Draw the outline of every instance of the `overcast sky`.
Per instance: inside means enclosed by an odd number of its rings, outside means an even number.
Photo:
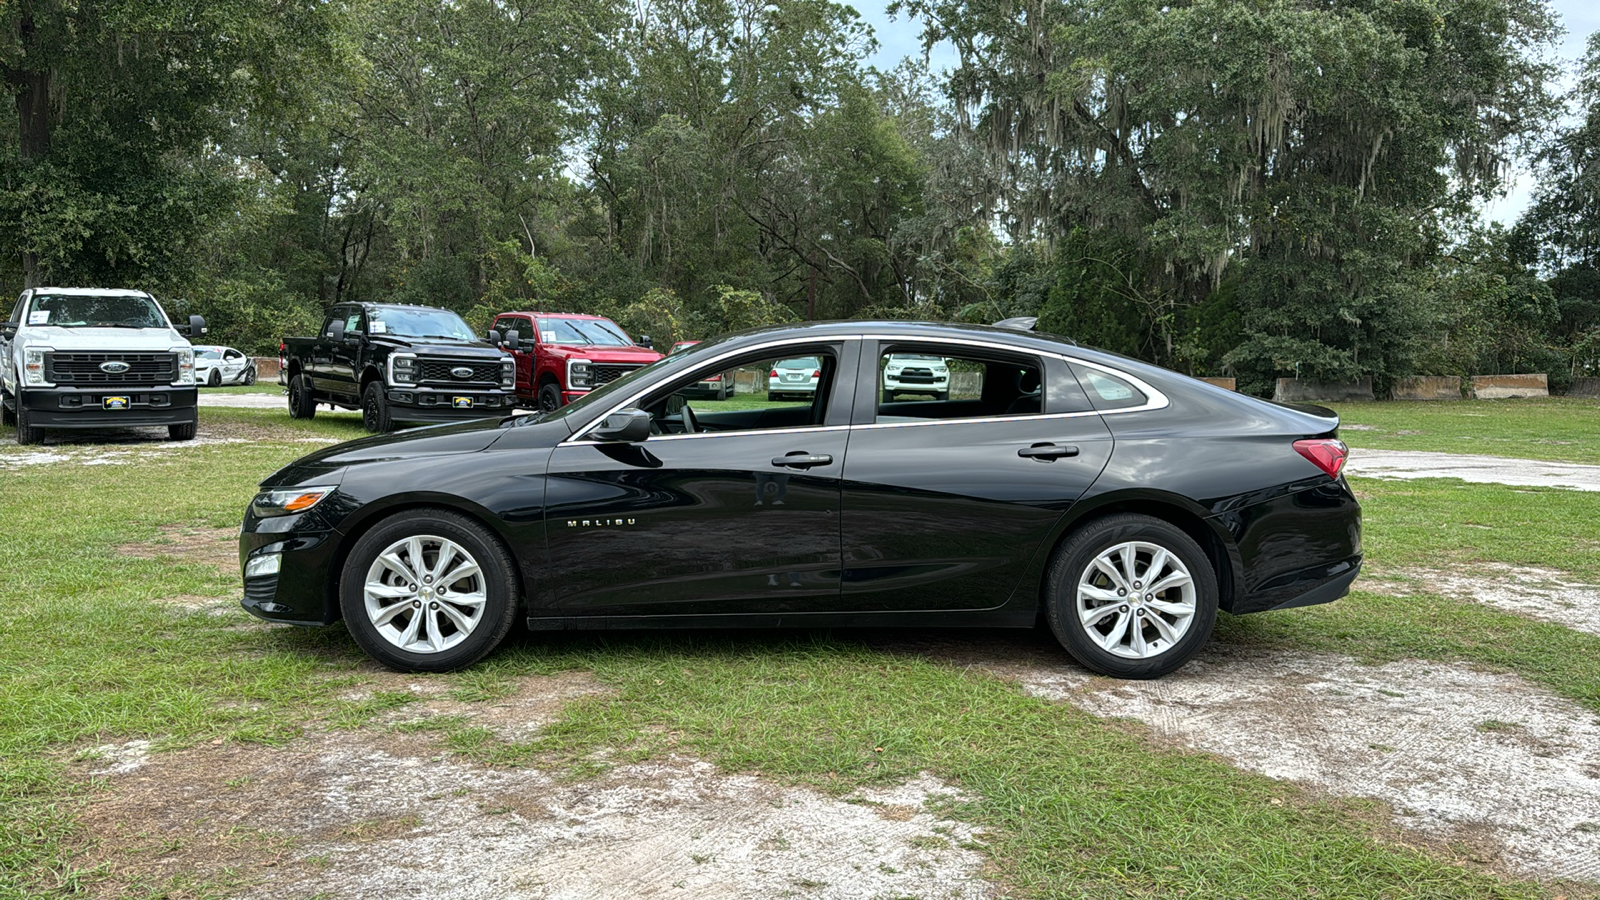
[[[870,62],[885,70],[892,68],[905,56],[921,54],[919,27],[902,15],[892,20],[885,11],[890,0],[856,0],[853,5],[874,29],[880,45],[880,52]],[[1580,57],[1589,35],[1600,30],[1600,4],[1592,0],[1550,0],[1551,5],[1560,18],[1567,32],[1555,52],[1568,66]],[[1507,197],[1488,203],[1483,211],[1485,219],[1511,224],[1532,200],[1533,180],[1524,172],[1519,172],[1515,184]],[[954,62],[953,52],[936,50],[932,61],[936,69]]]

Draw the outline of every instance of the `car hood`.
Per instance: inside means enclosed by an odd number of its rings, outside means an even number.
[[[260,482],[263,488],[308,483],[313,480],[325,482],[336,479],[332,475],[351,465],[384,460],[472,453],[487,449],[506,434],[512,419],[484,419],[454,424],[424,427],[354,440],[324,448],[299,459]]]
[[[607,363],[635,363],[644,364],[657,361],[664,355],[651,349],[639,347],[600,347],[588,345],[544,344],[540,346],[545,352],[567,357],[581,357],[594,362]]]
[[[497,360],[504,355],[500,349],[481,342],[466,342],[462,341],[399,337],[391,335],[382,335],[373,337],[373,343],[381,343],[398,349],[414,351],[420,353],[435,353],[461,358],[480,358],[486,360]]]
[[[174,330],[166,328],[131,328],[28,326],[23,344],[30,347],[43,346],[65,351],[103,351],[118,352],[167,351],[175,347],[189,346],[189,341]]]

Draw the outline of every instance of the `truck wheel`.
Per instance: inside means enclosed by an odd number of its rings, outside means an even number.
[[[562,407],[562,399],[559,385],[552,381],[547,381],[541,386],[538,396],[539,408],[541,412],[552,412]]]
[[[361,406],[364,426],[370,433],[383,433],[393,430],[394,425],[391,417],[382,383],[378,381],[371,381],[363,391]]]
[[[290,378],[288,389],[288,405],[291,418],[298,419],[310,419],[314,417],[316,408],[311,382],[308,376],[302,374]]]
[[[197,418],[193,421],[168,425],[169,439],[173,441],[189,441],[195,438],[197,431]]]
[[[341,573],[339,594],[343,618],[352,637],[372,657],[389,668],[411,672],[444,672],[470,665],[492,651],[510,631],[517,612],[513,561],[496,537],[479,523],[454,512],[432,509],[403,511],[377,524],[354,545]]]
[[[19,445],[35,445],[43,442],[44,429],[31,425],[31,417],[28,410],[19,401],[16,412],[16,440]]]
[[[17,420],[15,409],[5,405],[6,400],[6,396],[0,391],[0,425],[9,426],[15,426]]]

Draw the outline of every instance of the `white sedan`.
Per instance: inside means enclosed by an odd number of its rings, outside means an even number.
[[[250,385],[255,383],[257,373],[254,360],[236,349],[229,347],[196,345],[194,349],[196,383],[213,387],[225,384],[239,384]]]

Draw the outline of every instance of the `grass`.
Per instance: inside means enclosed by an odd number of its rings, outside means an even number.
[[[687,633],[519,637],[471,671],[429,678],[460,703],[492,703],[506,696],[519,676],[585,669],[615,692],[568,703],[563,719],[530,742],[507,742],[465,717],[387,727],[383,714],[415,701],[411,694],[379,691],[346,697],[363,680],[363,659],[343,630],[241,629],[245,613],[217,616],[164,603],[171,596],[237,597],[237,575],[200,562],[127,557],[118,546],[156,539],[172,524],[234,528],[260,477],[315,447],[306,438],[353,438],[364,434],[355,415],[291,421],[283,411],[206,408],[202,427],[272,435],[257,443],[126,449],[136,456],[125,465],[5,465],[28,449],[0,444],[0,605],[9,637],[0,642],[0,897],[62,896],[95,889],[107,875],[84,870],[75,816],[93,787],[68,774],[75,753],[140,737],[165,750],[213,741],[274,745],[293,741],[308,728],[397,729],[436,737],[441,748],[484,764],[562,766],[575,779],[606,765],[676,752],[836,794],[932,772],[964,792],[946,811],[985,829],[983,848],[1004,891],[1015,897],[1488,897],[1596,896],[1592,886],[1542,886],[1497,878],[1393,841],[1384,810],[1369,802],[1330,799],[1236,769],[1213,757],[1170,750],[1140,728],[1032,698],[998,678],[922,656],[875,649],[851,634]],[[1325,607],[1222,620],[1218,638],[1294,652],[1325,651],[1377,661],[1410,658],[1465,662],[1511,671],[1600,712],[1600,638],[1438,596],[1396,597],[1360,590]],[[1380,569],[1463,568],[1494,562],[1553,567],[1592,582],[1600,580],[1600,544],[1571,523],[1600,521],[1600,495],[1427,481],[1360,481],[1369,561]],[[1591,411],[1579,405],[1499,402],[1512,421],[1532,408],[1559,434],[1578,434]],[[149,893],[232,894],[224,884],[148,885]]]
[[[1396,450],[1416,450],[1475,454],[1591,464],[1600,463],[1600,399],[1550,398],[1546,399],[1427,402],[1372,402],[1327,404],[1341,415],[1341,436],[1351,447]]]

